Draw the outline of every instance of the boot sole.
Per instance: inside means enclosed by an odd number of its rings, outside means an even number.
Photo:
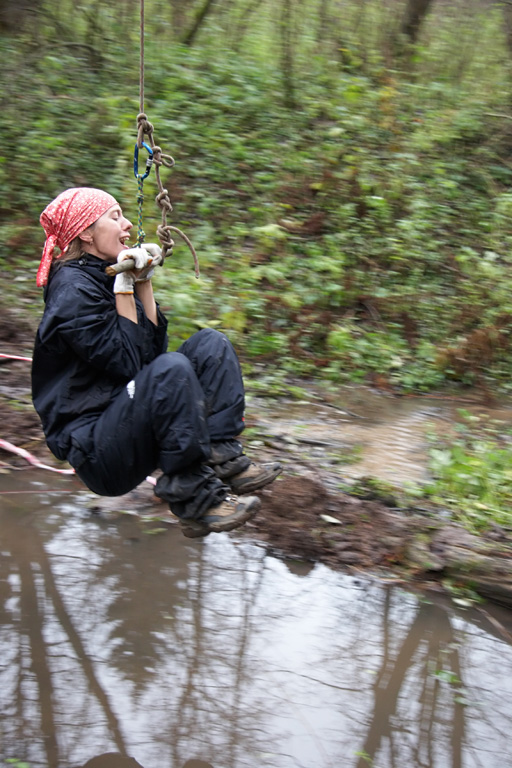
[[[211,533],[211,530],[206,526],[200,524],[193,521],[188,522],[181,522],[180,524],[183,535],[188,538],[200,538],[205,537]]]

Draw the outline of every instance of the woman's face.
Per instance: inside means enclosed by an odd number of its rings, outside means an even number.
[[[115,262],[120,252],[128,248],[127,244],[133,224],[125,218],[119,205],[115,204],[110,208],[97,220],[93,226],[81,233],[80,238],[83,243],[83,250],[106,261]]]

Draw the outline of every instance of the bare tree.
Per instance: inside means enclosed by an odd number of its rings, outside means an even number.
[[[181,38],[186,23],[187,13],[187,7],[189,4],[188,0],[170,0],[170,4],[172,13],[172,26],[176,37]]]
[[[512,53],[512,0],[503,0],[502,4],[504,24],[504,28],[506,37],[507,47],[511,55]]]
[[[40,4],[40,0],[0,0],[0,31],[11,33],[20,29],[31,14],[38,10]]]
[[[292,110],[295,106],[294,69],[293,44],[293,0],[282,0],[280,25],[281,37],[281,66],[286,106]]]
[[[245,34],[254,14],[264,2],[264,0],[251,0],[242,11],[235,29],[234,39],[233,43],[235,50],[239,50]]]
[[[329,16],[328,12],[329,0],[320,0],[319,8],[318,13],[318,17],[317,40],[320,45],[325,42],[328,36]]]
[[[426,15],[432,3],[432,0],[407,0],[407,4],[401,27],[401,32],[407,36],[412,43],[416,43],[421,26]]]
[[[204,21],[213,8],[217,0],[206,0],[197,14],[192,25],[192,26],[185,36],[182,41],[186,46],[192,46],[199,31]]]

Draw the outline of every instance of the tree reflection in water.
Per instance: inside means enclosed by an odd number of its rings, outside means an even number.
[[[389,752],[389,765],[398,765],[399,751],[396,741],[400,741],[400,732],[395,723],[400,716],[400,697],[409,686],[408,674],[414,665],[419,665],[422,670],[423,687],[419,696],[411,690],[408,706],[417,710],[415,714],[418,725],[416,736],[409,732],[409,741],[414,764],[421,766],[433,766],[437,764],[434,753],[438,743],[451,744],[451,768],[460,768],[462,764],[462,743],[464,727],[464,707],[457,700],[462,684],[457,642],[446,610],[434,605],[422,604],[395,655],[390,650],[389,611],[390,593],[388,592],[384,606],[383,648],[382,663],[374,682],[374,708],[357,768],[367,768],[378,752],[383,740],[387,739]],[[447,703],[437,674],[442,673],[454,683],[449,686]],[[417,685],[417,675],[413,683]]]
[[[186,542],[174,528],[161,536],[148,536],[132,518],[106,523],[81,516],[76,502],[54,507],[61,498],[45,494],[20,510],[3,504],[0,514],[2,553],[0,560],[0,757],[28,761],[33,768],[107,768],[106,759],[117,760],[109,768],[141,764],[146,767],[291,768],[295,766],[337,768],[341,761],[356,768],[402,766],[498,768],[506,764],[512,649],[469,617],[371,582],[361,583],[319,567],[293,573],[262,549],[227,535],[203,542]],[[191,753],[204,755],[208,763],[190,760]]]
[[[142,765],[132,758],[113,753],[109,753],[92,758],[82,768],[144,768]],[[200,760],[187,760],[182,768],[214,768],[211,764]]]

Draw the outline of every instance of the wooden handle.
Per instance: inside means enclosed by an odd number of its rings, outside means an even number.
[[[122,272],[127,271],[133,270],[135,267],[135,261],[132,259],[127,259],[127,260],[107,266],[105,272],[110,276],[116,275]]]

